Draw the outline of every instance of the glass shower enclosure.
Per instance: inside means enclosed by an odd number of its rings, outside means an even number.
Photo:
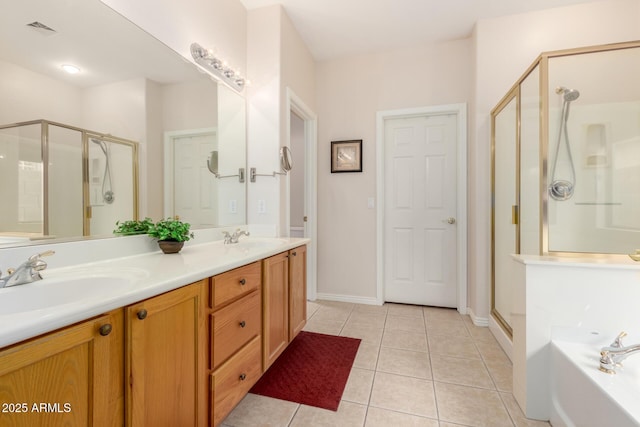
[[[114,228],[117,220],[138,219],[138,206],[137,143],[127,140],[45,120],[38,120],[0,126],[0,206],[0,236],[7,239],[20,238],[32,240],[110,234]]]
[[[610,258],[633,253],[640,247],[640,80],[640,41],[542,53],[492,111],[492,315],[507,333],[511,333],[511,300],[512,254]]]

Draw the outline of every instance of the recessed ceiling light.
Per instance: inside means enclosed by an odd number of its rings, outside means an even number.
[[[73,65],[67,64],[65,64],[61,66],[63,70],[70,74],[76,74],[80,72],[80,69],[77,67]]]

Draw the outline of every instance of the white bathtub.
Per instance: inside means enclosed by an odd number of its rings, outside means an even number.
[[[625,427],[640,426],[640,354],[632,355],[623,362],[624,366],[617,369],[616,375],[603,373],[599,369],[600,347],[607,345],[616,337],[607,335],[606,339],[601,335],[584,336],[579,342],[559,340],[552,340],[551,345],[551,399],[552,405],[550,422],[555,427],[602,427],[606,426],[617,427]],[[625,345],[640,343],[640,341],[627,339]]]

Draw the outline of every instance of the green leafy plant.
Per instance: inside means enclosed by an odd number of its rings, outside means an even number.
[[[168,218],[157,222],[150,227],[148,235],[160,241],[171,241],[182,242],[187,241],[194,237],[194,234],[190,230],[190,224],[183,222],[178,219]]]
[[[132,235],[137,234],[146,234],[153,225],[151,218],[146,217],[142,220],[129,220],[121,222],[119,221],[116,222],[116,229],[112,230],[114,234]]]

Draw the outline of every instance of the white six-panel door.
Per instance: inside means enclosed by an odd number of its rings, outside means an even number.
[[[215,147],[215,134],[201,134],[192,136],[187,135],[179,137],[173,139],[174,149],[174,199],[173,214],[194,226],[213,226],[217,224],[216,191],[217,181],[207,167],[207,159]]]
[[[384,257],[384,276],[385,300],[391,302],[449,307],[457,307],[457,233],[456,222],[457,178],[457,116],[453,114],[438,114],[413,117],[388,119],[384,123]]]

